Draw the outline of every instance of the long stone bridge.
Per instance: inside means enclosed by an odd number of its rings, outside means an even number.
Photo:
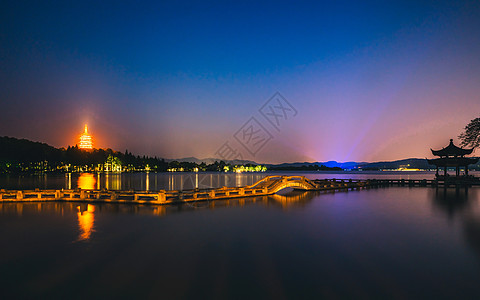
[[[338,180],[334,179],[314,180],[310,180],[303,176],[268,176],[249,186],[239,187],[226,187],[211,189],[174,190],[170,191],[162,190],[154,192],[144,191],[84,190],[85,189],[65,190],[0,190],[0,202],[58,201],[98,202],[142,204],[149,204],[156,205],[171,204],[222,199],[250,197],[272,195],[286,188],[292,188],[296,190],[313,191],[341,190],[358,189],[372,187],[398,185],[399,186],[435,186],[440,183],[435,180],[351,180]]]

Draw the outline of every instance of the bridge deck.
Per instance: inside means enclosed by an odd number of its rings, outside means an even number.
[[[364,188],[384,186],[437,186],[441,185],[448,186],[454,184],[430,180],[406,180],[402,179],[364,180],[357,180],[353,179],[347,180],[326,179],[322,180],[310,180],[302,176],[268,176],[252,185],[243,187],[225,187],[214,189],[200,189],[177,191],[179,190],[169,191],[161,190],[156,192],[142,191],[83,190],[79,189],[73,190],[0,190],[0,202],[58,201],[101,202],[148,204],[159,205],[198,201],[207,201],[220,199],[237,198],[271,195],[285,188],[291,188],[299,190],[315,191],[360,189]],[[458,182],[454,185],[480,185],[479,183],[464,183]]]

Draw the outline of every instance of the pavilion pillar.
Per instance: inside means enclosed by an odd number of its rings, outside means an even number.
[[[468,176],[468,166],[469,165],[465,166],[465,175]]]
[[[444,169],[444,175],[446,178],[447,174],[447,166],[445,166]]]
[[[436,177],[440,176],[439,175],[439,168],[440,167],[436,166]]]

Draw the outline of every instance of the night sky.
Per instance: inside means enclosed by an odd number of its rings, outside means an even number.
[[[446,146],[450,138],[456,138],[466,124],[480,113],[480,1],[379,1],[273,2],[242,1],[228,2],[169,2],[69,1],[2,1],[0,9],[0,135],[45,142],[59,148],[75,144],[86,122],[95,140],[95,146],[168,158],[195,157],[212,157],[225,142],[242,153],[242,157],[260,162],[327,161],[374,161],[431,156],[430,149]],[[235,134],[252,116],[272,138],[253,155],[235,139]],[[258,111],[278,91],[291,105],[286,119],[276,128]]]

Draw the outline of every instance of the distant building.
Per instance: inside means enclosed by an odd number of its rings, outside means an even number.
[[[93,143],[92,136],[88,134],[88,130],[87,125],[85,125],[84,132],[80,137],[79,139],[78,148],[80,149],[89,150],[93,149]]]

